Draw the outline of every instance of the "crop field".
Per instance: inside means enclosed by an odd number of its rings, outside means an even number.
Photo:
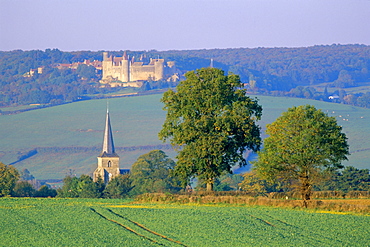
[[[370,239],[370,217],[365,215],[333,214],[302,210],[283,209],[279,208],[218,205],[132,204],[128,201],[103,199],[57,199],[49,198],[45,199],[25,198],[0,198],[0,219],[1,223],[0,234],[0,246],[154,246],[292,246],[368,246]]]
[[[116,148],[129,148],[128,150],[118,153],[121,158],[121,168],[129,168],[139,155],[146,153],[153,149],[162,149],[171,157],[175,157],[175,152],[168,147],[162,147],[163,143],[159,141],[157,135],[165,119],[165,113],[162,109],[163,105],[160,101],[162,94],[84,101],[26,112],[14,115],[0,115],[0,161],[6,164],[14,163],[15,167],[19,169],[27,168],[38,179],[44,179],[63,178],[71,168],[77,175],[90,173],[96,168],[96,157],[101,146],[107,103],[108,100],[115,144]],[[370,109],[359,108],[346,105],[294,98],[257,96],[263,108],[263,116],[259,124],[264,130],[266,124],[274,121],[284,111],[293,106],[308,104],[314,105],[330,115],[335,116],[339,124],[343,126],[343,131],[348,135],[351,155],[345,165],[351,165],[361,168],[370,168],[368,160],[370,156],[370,126],[369,122],[370,116]],[[23,160],[17,161],[24,154],[36,148],[53,148],[53,152],[40,152],[35,155]],[[85,150],[76,151],[72,148],[85,148]]]

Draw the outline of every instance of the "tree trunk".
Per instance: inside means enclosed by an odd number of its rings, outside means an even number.
[[[309,178],[307,174],[304,175],[300,177],[301,184],[300,193],[301,191],[301,196],[303,200],[303,207],[307,208],[308,205],[308,201],[312,198],[310,198],[311,194],[311,184],[309,180]]]
[[[214,181],[213,179],[208,179],[207,183],[206,184],[206,191],[213,191],[213,187]]]

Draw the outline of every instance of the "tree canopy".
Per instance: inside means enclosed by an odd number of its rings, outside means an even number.
[[[258,153],[258,161],[254,163],[255,169],[262,177],[270,180],[283,179],[290,180],[299,184],[302,198],[306,207],[311,194],[312,186],[320,177],[321,172],[328,169],[335,169],[342,168],[341,161],[346,160],[349,153],[349,149],[346,136],[342,131],[342,127],[338,125],[334,117],[330,117],[321,111],[310,105],[289,108],[274,122],[267,126],[266,132],[269,136],[264,140],[264,149]]]
[[[323,182],[314,188],[320,190],[340,191],[344,192],[355,191],[370,191],[370,178],[369,169],[359,169],[352,166],[346,166],[343,170],[339,171],[335,171],[329,172],[329,175],[327,179],[323,180]]]
[[[20,173],[20,179],[25,181],[30,180],[34,180],[35,178],[30,172],[28,169],[24,168]]]
[[[57,190],[58,196],[59,197],[65,197],[74,198],[78,197],[83,198],[98,198],[102,197],[104,188],[105,188],[103,181],[101,179],[96,182],[93,182],[93,180],[90,176],[82,174],[78,179],[78,177],[74,177],[68,176],[63,179],[63,187]]]
[[[252,99],[246,95],[238,75],[224,75],[224,71],[214,68],[203,68],[198,70],[187,72],[185,81],[180,82],[175,91],[171,90],[167,91],[161,100],[167,113],[166,119],[159,134],[160,139],[164,141],[169,139],[172,145],[178,147],[177,164],[173,173],[180,178],[185,186],[194,175],[207,183],[207,190],[211,190],[215,179],[225,171],[230,172],[233,165],[238,164],[242,166],[246,164],[243,154],[246,149],[259,150],[261,141],[260,136],[260,129],[256,122],[262,116],[262,108],[258,103],[257,99]]]
[[[17,170],[13,166],[9,165],[6,165],[0,162],[0,197],[10,195],[10,194],[15,186],[19,178],[19,174]]]
[[[163,151],[159,150],[153,150],[148,153],[140,156],[137,160],[132,166],[130,174],[132,181],[132,186],[134,187],[132,193],[137,194],[157,192],[175,192],[181,190],[179,182],[176,178],[171,177],[171,172],[175,166],[175,162],[166,155]]]
[[[110,181],[109,182],[104,191],[104,197],[107,198],[124,198],[129,196],[129,194],[133,187],[131,184],[132,182],[129,174],[121,174],[115,177]]]
[[[239,185],[240,187],[243,191],[247,191],[251,193],[255,193],[257,195],[264,195],[269,192],[275,189],[273,185],[269,184],[267,180],[261,179],[255,171],[250,171],[243,174],[243,178],[244,178]]]
[[[30,183],[26,181],[21,181],[17,182],[11,194],[12,196],[19,197],[31,197],[35,195],[36,191]]]

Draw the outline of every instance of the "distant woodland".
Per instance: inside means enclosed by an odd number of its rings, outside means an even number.
[[[301,48],[248,48],[174,51],[127,51],[131,56],[160,57],[176,62],[176,66],[183,72],[210,66],[213,59],[213,66],[239,75],[246,88],[250,93],[280,96],[299,97],[348,104],[363,107],[370,107],[370,46],[360,45],[332,45],[328,46],[317,46]],[[31,104],[58,104],[95,97],[119,90],[119,88],[101,87],[99,83],[101,76],[101,71],[92,66],[81,64],[76,68],[58,68],[58,64],[69,64],[77,62],[102,60],[102,51],[89,51],[63,52],[57,49],[44,50],[0,52],[0,106],[11,106]],[[153,82],[147,81],[141,90],[146,90],[169,87],[166,82]],[[122,56],[123,51],[110,52],[116,56]],[[358,91],[349,90],[361,86],[362,90]],[[42,73],[38,73],[37,68],[42,68]],[[31,75],[30,70],[34,70]]]

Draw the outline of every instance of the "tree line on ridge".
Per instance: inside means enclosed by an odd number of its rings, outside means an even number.
[[[346,88],[355,87],[362,83],[370,83],[370,47],[363,45],[332,45],[295,48],[254,48],[222,49],[175,51],[128,51],[132,56],[139,57],[144,54],[148,57],[161,57],[176,62],[177,67],[184,73],[188,71],[210,66],[210,59],[214,60],[214,67],[220,68],[227,72],[237,73],[250,92],[279,96],[299,97],[329,101],[328,97],[333,94],[339,96],[333,102],[349,104],[364,107],[370,107],[370,92],[347,93]],[[0,102],[3,106],[25,104],[58,104],[83,99],[118,90],[120,88],[100,87],[98,82],[101,75],[93,67],[82,64],[76,69],[66,69],[60,70],[55,67],[56,64],[65,63],[82,62],[86,60],[102,60],[102,51],[89,51],[63,52],[57,49],[48,49],[44,51],[37,50],[27,51],[18,50],[0,53]],[[144,83],[143,90],[173,86],[165,82],[148,82]],[[321,83],[327,83],[327,88],[336,87],[334,91],[329,94],[327,90],[323,92],[316,90],[314,86]],[[25,78],[24,74],[39,67],[44,67],[44,73]],[[115,56],[122,56],[123,51],[110,52]]]

